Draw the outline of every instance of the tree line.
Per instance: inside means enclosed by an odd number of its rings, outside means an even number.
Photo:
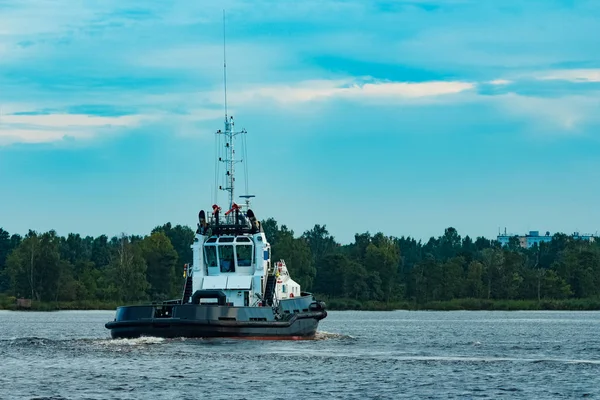
[[[0,227],[0,291],[16,297],[23,297],[42,302],[87,300],[113,302],[135,302],[150,299],[161,300],[170,299],[177,296],[181,289],[182,268],[176,267],[181,263],[191,261],[191,243],[195,233],[188,227],[168,223],[154,229],[148,236],[128,235],[123,234],[109,239],[106,235],[94,237],[70,233],[65,237],[58,236],[54,230],[42,234],[31,230],[23,237],[17,234],[11,235]]]
[[[410,237],[397,237],[368,233],[356,234],[352,244],[339,245],[324,226],[317,225],[297,238],[284,226],[278,227],[276,221],[269,219],[262,224],[272,241],[274,258],[285,258],[293,277],[305,287],[332,298],[344,298],[364,301],[425,303],[465,298],[499,300],[527,300],[587,298],[600,296],[600,241],[591,242],[577,239],[561,233],[555,234],[550,242],[537,244],[528,249],[522,248],[517,237],[513,237],[506,246],[484,237],[473,239],[468,236],[463,237],[452,227],[445,229],[444,234],[424,242]]]
[[[589,298],[600,296],[600,242],[578,240],[561,233],[555,234],[550,242],[537,244],[528,249],[521,248],[516,236],[505,246],[483,237],[461,237],[453,227],[446,228],[443,235],[423,241],[408,237],[397,237],[366,233],[356,234],[353,243],[342,245],[327,231],[326,226],[317,225],[299,236],[270,217],[261,224],[271,245],[273,260],[284,259],[294,280],[301,284],[302,289],[331,298],[353,299],[358,302],[406,302],[423,303],[465,298],[499,300],[527,300]],[[131,302],[177,298],[181,295],[183,264],[192,262],[191,246],[195,232],[189,227],[167,223],[154,229],[147,236],[125,235],[109,238],[105,235],[95,237],[72,234],[62,237],[51,231],[44,233],[30,231],[23,237],[0,229],[0,293],[44,302],[81,300]]]

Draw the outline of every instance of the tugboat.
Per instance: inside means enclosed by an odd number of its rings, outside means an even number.
[[[250,207],[250,195],[239,196],[245,199],[245,206],[234,203],[234,165],[242,160],[235,160],[234,139],[247,131],[234,132],[234,120],[225,112],[225,129],[217,131],[217,138],[223,138],[224,155],[217,160],[225,164],[225,187],[220,189],[228,192],[228,210],[221,215],[222,208],[215,203],[208,213],[201,209],[193,244],[193,262],[184,266],[184,284],[181,298],[147,305],[122,306],[117,308],[115,320],[104,324],[110,331],[112,338],[133,338],[148,336],[171,338],[178,337],[230,337],[260,339],[309,339],[314,338],[320,320],[327,316],[324,302],[318,300],[310,293],[302,291],[300,285],[291,278],[284,260],[273,262],[271,258],[271,249],[261,225]]]

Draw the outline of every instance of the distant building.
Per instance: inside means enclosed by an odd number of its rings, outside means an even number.
[[[499,234],[497,237],[497,241],[503,246],[508,245],[511,238],[517,238],[521,247],[526,248],[530,248],[535,244],[539,244],[543,242],[547,243],[552,241],[552,237],[548,230],[544,235],[540,235],[540,231],[531,231],[527,234],[523,235],[511,234],[507,234],[505,229],[504,234]],[[580,234],[579,232],[575,232],[570,236],[574,239],[579,240],[584,240],[592,242],[596,239],[596,236],[592,234]]]
[[[18,309],[30,309],[31,307],[31,299],[19,298],[20,299],[16,299],[16,305]]]

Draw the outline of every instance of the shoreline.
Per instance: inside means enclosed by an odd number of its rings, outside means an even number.
[[[578,299],[569,299],[557,300],[553,299],[531,300],[496,300],[465,298],[442,301],[436,301],[421,303],[401,301],[397,302],[360,302],[356,300],[348,299],[324,299],[328,310],[353,310],[376,311],[392,311],[397,310],[420,311],[549,311],[553,310],[564,311],[596,311],[600,310],[600,298]]]
[[[550,299],[534,300],[500,300],[474,299],[470,298],[420,303],[402,301],[394,302],[378,302],[372,301],[362,302],[351,299],[330,299],[323,297],[329,311],[393,311],[397,310],[418,311],[547,311],[555,310],[560,311],[600,311],[600,298],[554,300]],[[111,302],[89,301],[54,302],[32,302],[31,308],[18,307],[11,297],[0,297],[0,310],[17,311],[34,311],[99,310],[113,310],[122,305],[148,304],[149,302]]]

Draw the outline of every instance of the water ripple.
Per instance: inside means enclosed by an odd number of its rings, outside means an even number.
[[[213,399],[275,399],[296,397],[337,399],[464,398],[580,398],[600,396],[598,377],[600,373],[600,313],[548,313],[458,312],[454,313],[416,312],[332,312],[323,320],[314,341],[249,341],[226,339],[164,339],[160,338],[110,339],[103,325],[113,315],[99,312],[60,313],[0,313],[0,395],[10,392],[9,398],[40,399],[193,399],[207,397]]]

